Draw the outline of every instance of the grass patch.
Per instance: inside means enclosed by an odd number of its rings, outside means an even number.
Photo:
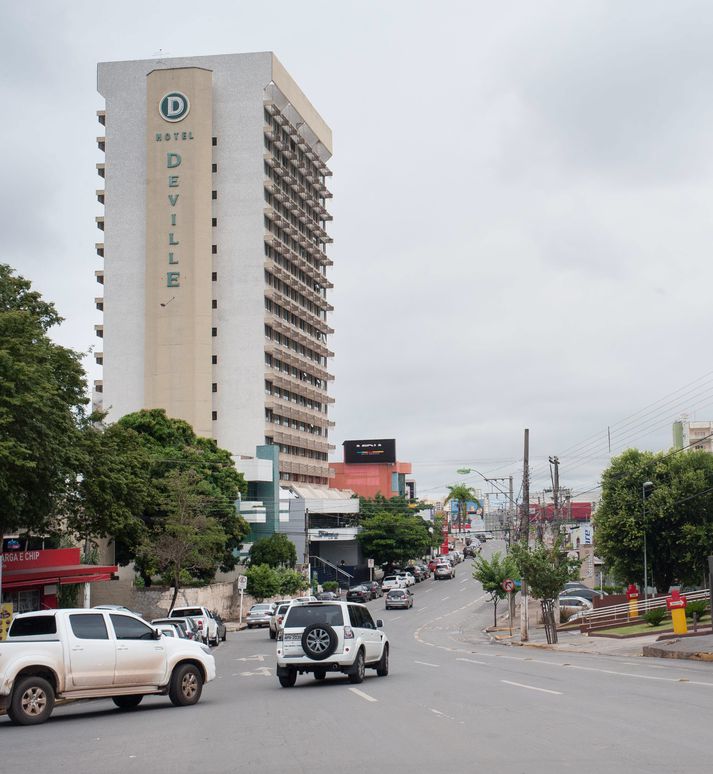
[[[618,635],[657,634],[669,633],[673,631],[672,623],[669,616],[661,625],[654,627],[645,622],[633,626],[628,625],[605,628],[595,630],[596,634],[605,635]],[[710,616],[706,615],[699,622],[699,626],[704,625],[710,625]],[[693,629],[692,622],[688,620],[688,631],[692,633]]]

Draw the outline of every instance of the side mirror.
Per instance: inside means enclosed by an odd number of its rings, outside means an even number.
[[[153,629],[153,639],[156,640],[160,640],[162,636],[162,635],[161,631],[157,629]]]
[[[384,623],[383,619],[378,618],[377,620],[376,618],[376,628],[378,629],[383,628],[384,624]]]

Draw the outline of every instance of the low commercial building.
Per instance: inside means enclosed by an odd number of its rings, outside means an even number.
[[[379,494],[387,498],[398,496],[404,497],[408,495],[406,479],[412,472],[412,463],[396,461],[395,439],[367,439],[344,441],[343,463],[332,463],[334,474],[329,486],[339,489],[348,489],[363,497],[372,498]],[[410,482],[411,486],[415,493],[415,482]]]

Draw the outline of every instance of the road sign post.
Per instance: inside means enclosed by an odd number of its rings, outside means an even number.
[[[514,580],[510,579],[505,579],[501,585],[503,589],[507,594],[510,638],[512,635],[512,630],[513,608],[512,602],[513,600],[513,594],[516,590],[516,584]]]
[[[368,559],[367,560],[367,565],[369,569],[370,578],[370,582],[373,581],[374,558],[370,558]]]
[[[244,591],[247,586],[247,576],[241,575],[238,579],[238,588],[240,597],[239,616],[239,626],[242,625],[243,611],[243,599]]]

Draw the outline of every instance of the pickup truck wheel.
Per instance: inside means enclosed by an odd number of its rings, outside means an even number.
[[[226,629],[223,634],[221,638],[221,639],[224,643],[227,639],[227,629]]]
[[[358,684],[363,681],[365,674],[365,662],[363,650],[359,650],[352,669],[349,675],[349,681],[353,684]]]
[[[169,690],[169,697],[172,703],[176,706],[186,706],[196,704],[200,698],[202,690],[203,680],[202,674],[199,668],[192,664],[183,664],[176,667],[172,674]]]
[[[281,686],[285,688],[293,687],[295,685],[297,677],[297,671],[294,669],[290,669],[288,673],[283,675],[279,675],[278,678]]]
[[[112,700],[119,709],[126,710],[136,708],[141,702],[143,698],[143,695],[123,695],[112,697]]]
[[[55,703],[55,696],[54,691],[50,683],[41,677],[29,676],[18,681],[14,688],[11,700],[6,711],[14,723],[21,725],[29,725],[43,723],[50,717]]]
[[[381,677],[388,675],[389,671],[389,646],[385,644],[381,659],[377,664],[376,671],[377,675]]]

